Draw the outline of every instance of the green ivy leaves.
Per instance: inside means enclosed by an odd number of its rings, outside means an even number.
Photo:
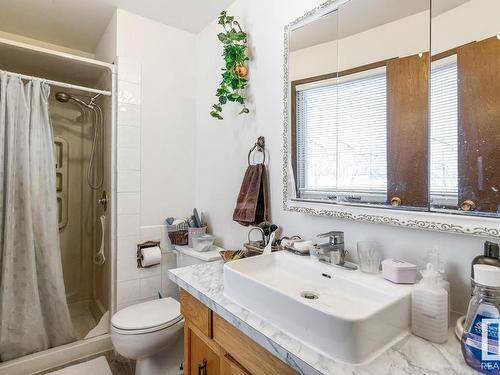
[[[242,94],[248,84],[248,80],[246,79],[247,69],[244,63],[250,59],[246,56],[247,48],[247,34],[243,32],[239,24],[232,16],[228,16],[225,10],[218,16],[218,23],[224,28],[224,32],[219,33],[217,36],[220,42],[224,43],[223,55],[225,66],[222,70],[222,80],[216,92],[216,96],[218,99],[218,103],[213,105],[210,114],[214,118],[222,120],[221,114],[223,105],[229,102],[240,103],[243,107],[239,114],[248,114],[250,110],[246,107],[245,98]]]

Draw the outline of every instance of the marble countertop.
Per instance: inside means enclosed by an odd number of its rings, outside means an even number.
[[[333,374],[337,375],[346,374],[416,374],[420,375],[429,374],[478,374],[475,370],[467,366],[463,359],[459,342],[450,328],[448,343],[442,344],[434,344],[413,335],[408,335],[396,344],[369,363],[361,365],[349,365],[331,359],[319,353],[296,339],[289,336],[276,327],[263,320],[256,315],[228,299],[223,294],[223,263],[219,261],[169,270],[169,278],[248,336],[302,374]]]

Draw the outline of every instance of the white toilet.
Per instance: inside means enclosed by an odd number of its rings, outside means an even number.
[[[163,375],[172,373],[172,357],[179,358],[178,366],[182,360],[183,344],[178,340],[183,340],[183,332],[184,320],[180,312],[180,304],[175,299],[169,297],[140,303],[125,308],[117,312],[111,319],[111,337],[114,348],[123,357],[136,360],[136,375]],[[198,253],[186,247],[178,247],[177,252],[177,267],[182,267],[221,259],[217,249],[203,253]],[[181,373],[177,371],[173,374]]]
[[[130,306],[119,311],[112,317],[111,337],[115,350],[121,355],[130,359],[136,360],[136,375],[148,375],[165,374],[167,369],[172,367],[169,352],[182,337],[183,333],[184,320],[180,312],[180,304],[171,297],[145,302]]]

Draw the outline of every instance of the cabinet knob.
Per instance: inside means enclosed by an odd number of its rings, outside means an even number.
[[[401,205],[402,201],[401,200],[399,197],[395,197],[391,198],[390,202],[391,206],[396,207],[402,206]]]
[[[198,375],[206,375],[207,373],[207,362],[204,358],[202,363],[198,365]]]
[[[464,200],[460,206],[460,208],[464,211],[472,211],[476,209],[476,205],[474,201],[470,200]]]

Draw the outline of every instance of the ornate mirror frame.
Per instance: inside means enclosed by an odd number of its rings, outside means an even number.
[[[283,127],[283,207],[285,211],[295,212],[375,224],[385,224],[403,228],[429,230],[434,231],[487,237],[500,239],[500,218],[496,218],[426,211],[412,211],[400,209],[363,206],[346,203],[330,203],[314,202],[295,198],[294,194],[295,188],[292,179],[290,153],[291,146],[290,127],[290,112],[289,51],[290,34],[292,30],[305,23],[318,18],[328,12],[335,11],[343,4],[350,0],[327,0],[326,2],[286,25],[284,31],[284,79],[283,114],[284,118]]]

